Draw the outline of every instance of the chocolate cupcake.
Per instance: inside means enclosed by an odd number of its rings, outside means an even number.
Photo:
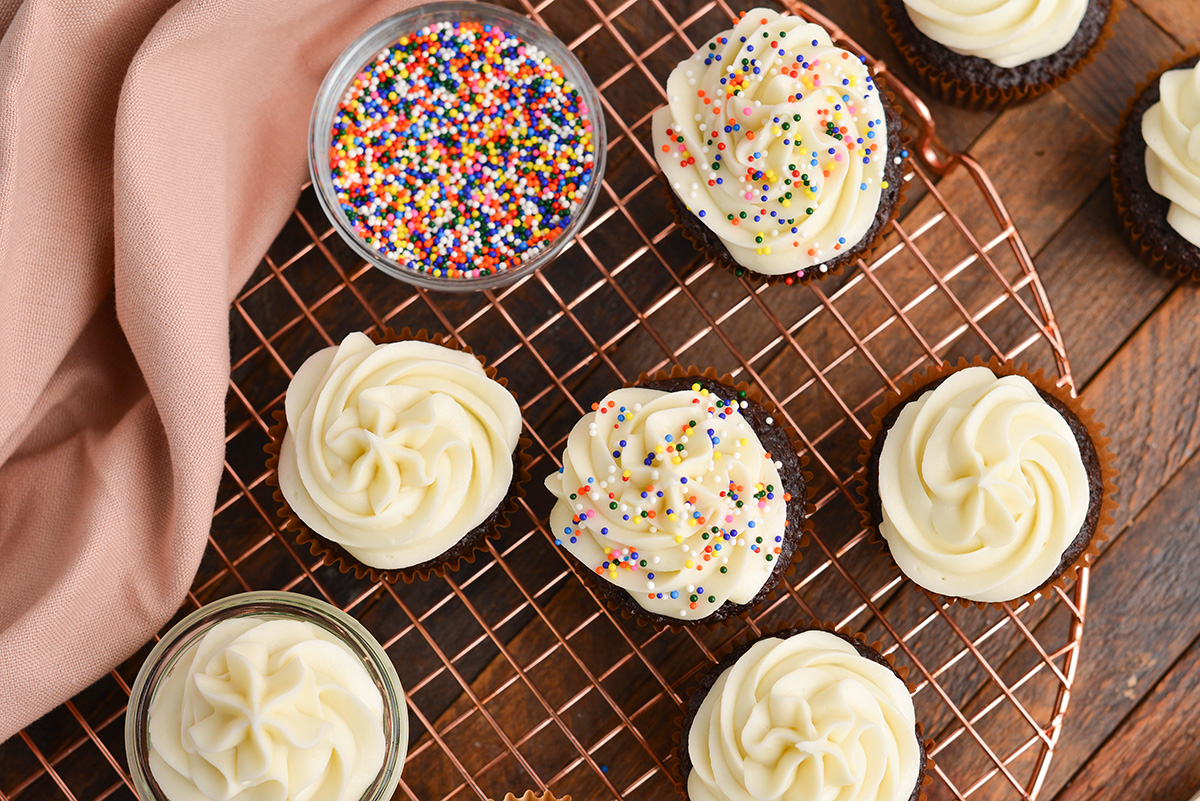
[[[888,30],[909,64],[944,101],[971,108],[990,107],[1033,98],[1057,86],[1091,61],[1111,36],[1120,0],[1038,0],[1032,4],[1023,0],[1003,0],[985,5],[963,3],[958,0],[879,0]]]
[[[1200,280],[1200,154],[1194,153],[1194,142],[1200,140],[1200,55],[1191,55],[1153,73],[1126,110],[1112,155],[1112,182],[1118,210],[1125,231],[1134,248],[1147,263],[1166,272]]]
[[[268,482],[279,487],[280,514],[299,540],[328,563],[374,580],[410,581],[457,568],[462,559],[471,560],[506,523],[528,477],[520,409],[512,394],[482,359],[449,340],[406,329],[397,335],[389,330],[373,339],[362,333],[351,333],[339,345],[316,352],[304,362],[289,385],[283,413],[272,428]]]
[[[859,57],[835,45],[821,26],[765,9],[748,11],[732,30],[721,32],[673,70],[667,82],[668,103],[653,115],[654,152],[669,186],[668,197],[684,234],[710,259],[736,272],[771,281],[804,282],[836,274],[875,247],[898,207],[903,175],[900,116]]]
[[[570,431],[560,470],[546,478],[546,486],[558,499],[549,519],[556,543],[582,565],[581,575],[610,608],[659,627],[707,624],[743,616],[765,601],[784,577],[803,542],[808,513],[802,462],[788,434],[752,389],[709,371],[676,369],[671,373],[646,377],[601,399]]]
[[[680,736],[680,767],[683,790],[690,801],[733,801],[749,798],[771,801],[796,798],[846,798],[879,801],[918,801],[930,766],[909,688],[895,667],[860,635],[852,636],[821,627],[791,628],[757,638],[735,649],[705,675],[689,699]]]
[[[1095,557],[1105,526],[1111,522],[1115,474],[1100,426],[1075,398],[1039,373],[993,359],[990,363],[940,365],[914,378],[879,407],[861,458],[866,468],[862,488],[864,522],[879,532],[901,572],[926,591],[948,599],[984,604],[1037,599]]]

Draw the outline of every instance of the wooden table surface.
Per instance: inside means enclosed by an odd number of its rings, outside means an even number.
[[[1200,502],[1200,288],[1154,274],[1131,254],[1120,232],[1111,197],[1108,156],[1121,111],[1150,70],[1200,42],[1200,13],[1195,0],[1136,0],[1122,9],[1114,37],[1096,60],[1066,85],[1028,104],[1000,111],[968,112],[929,101],[947,151],[969,151],[992,177],[1036,263],[1058,318],[1081,395],[1108,426],[1121,473],[1118,516],[1091,575],[1089,608],[1082,654],[1064,727],[1040,799],[1149,798],[1186,801],[1200,788]],[[354,603],[354,592],[384,594],[313,570],[298,579],[251,555],[275,549],[294,569],[295,550],[273,539],[261,516],[270,499],[260,483],[262,434],[238,405],[266,414],[278,405],[287,370],[322,343],[308,325],[325,335],[367,326],[360,306],[342,304],[349,294],[301,277],[305,262],[294,255],[312,233],[293,220],[264,262],[262,287],[288,269],[290,298],[264,299],[268,291],[246,292],[232,315],[236,383],[249,397],[231,398],[229,474],[217,502],[226,506],[224,532],[245,528],[238,541],[218,540],[225,549],[243,548],[242,575],[259,569],[262,585],[301,589],[305,581],[323,581]],[[119,732],[124,688],[145,655],[145,648],[112,676],[0,748],[0,798],[132,798],[105,755],[124,761]],[[911,77],[883,28],[874,0],[810,0],[812,4],[904,79]],[[276,364],[253,362],[263,335],[252,323],[277,313],[271,303],[293,308],[301,295],[306,319],[295,338],[285,331],[269,337]],[[197,581],[196,603],[241,589],[228,574],[228,556],[209,550]],[[38,758],[66,766],[93,747],[78,735],[76,722],[87,719],[95,728],[93,761],[47,775]],[[434,727],[470,705],[458,685],[434,690],[445,696]],[[649,0],[638,0],[615,20],[632,38],[639,29],[639,14],[657,15]],[[399,292],[373,273],[358,271],[352,281],[363,294]],[[482,695],[494,666],[484,661],[461,671]],[[636,364],[641,344],[619,342],[605,361]],[[663,287],[633,283],[623,290],[645,306]],[[570,422],[560,408],[541,411],[542,424],[563,432]],[[715,298],[735,283],[723,273],[699,284]],[[775,355],[766,369],[783,385],[791,367]],[[335,236],[311,252],[338,265]],[[302,222],[321,217],[308,194],[296,218]],[[400,590],[405,602],[421,610],[421,585]],[[689,0],[660,3],[679,18],[690,13]],[[455,321],[468,316],[470,300],[444,307]],[[512,651],[529,634],[504,622]],[[826,520],[853,520],[849,504],[829,512]],[[557,0],[552,10],[569,15],[574,0]],[[620,158],[610,164],[609,179],[620,180]],[[371,617],[375,594],[355,614]],[[237,474],[257,477],[247,486],[233,486]],[[323,260],[316,275],[337,277]],[[668,738],[673,719],[667,715],[660,731]],[[583,59],[594,76],[603,65]],[[695,260],[685,247],[670,252]],[[557,596],[544,605],[556,614]],[[63,786],[52,779],[71,774]]]

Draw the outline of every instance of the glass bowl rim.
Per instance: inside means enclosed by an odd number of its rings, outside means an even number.
[[[171,801],[154,779],[149,767],[149,711],[155,690],[175,665],[179,657],[217,623],[244,615],[299,618],[320,626],[350,648],[373,669],[372,679],[381,684],[381,694],[389,724],[384,731],[389,747],[376,778],[358,801],[386,801],[395,792],[407,754],[409,731],[407,703],[403,687],[392,662],[377,639],[358,621],[342,610],[324,601],[297,593],[267,590],[258,590],[228,596],[201,606],[172,626],[154,647],[141,666],[132,685],[125,715],[124,737],[127,763],[136,794],[144,801]]]
[[[606,166],[607,134],[600,92],[568,46],[547,29],[527,17],[500,6],[474,0],[449,0],[421,4],[383,19],[366,30],[345,48],[326,74],[315,99],[309,125],[308,160],[310,177],[319,205],[337,233],[368,264],[390,276],[422,288],[444,291],[475,291],[505,286],[546,266],[570,246],[598,200]],[[499,25],[546,52],[560,68],[587,105],[593,132],[593,166],[591,179],[568,224],[547,246],[518,266],[491,275],[467,278],[438,277],[406,267],[383,257],[355,233],[336,200],[326,156],[329,146],[328,133],[338,101],[355,75],[387,44],[430,23],[463,20]]]

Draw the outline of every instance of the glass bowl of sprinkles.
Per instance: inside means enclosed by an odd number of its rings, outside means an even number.
[[[606,137],[599,95],[582,66],[563,43],[524,16],[482,2],[441,2],[415,7],[376,24],[346,49],[328,73],[318,93],[310,125],[309,165],[319,201],[337,231],[368,263],[395,277],[432,290],[482,290],[507,284],[548,264],[567,246],[595,204],[604,170]]]

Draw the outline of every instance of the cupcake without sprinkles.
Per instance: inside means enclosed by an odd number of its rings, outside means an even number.
[[[578,62],[561,43],[523,17],[478,3],[439,3],[402,13],[368,31],[329,72],[314,111],[311,163],[321,202],[343,237],[369,262],[393,275],[427,287],[473,290],[505,283],[551,260],[566,244],[595,199],[603,158],[603,121],[594,120],[595,92]]]
[[[897,209],[903,173],[899,115],[877,86],[863,59],[835,45],[821,26],[763,8],[747,12],[733,29],[718,34],[673,70],[667,82],[667,103],[653,117],[654,153],[669,185],[677,219],[685,235],[710,258],[737,273],[790,283],[836,274],[872,248]]]

